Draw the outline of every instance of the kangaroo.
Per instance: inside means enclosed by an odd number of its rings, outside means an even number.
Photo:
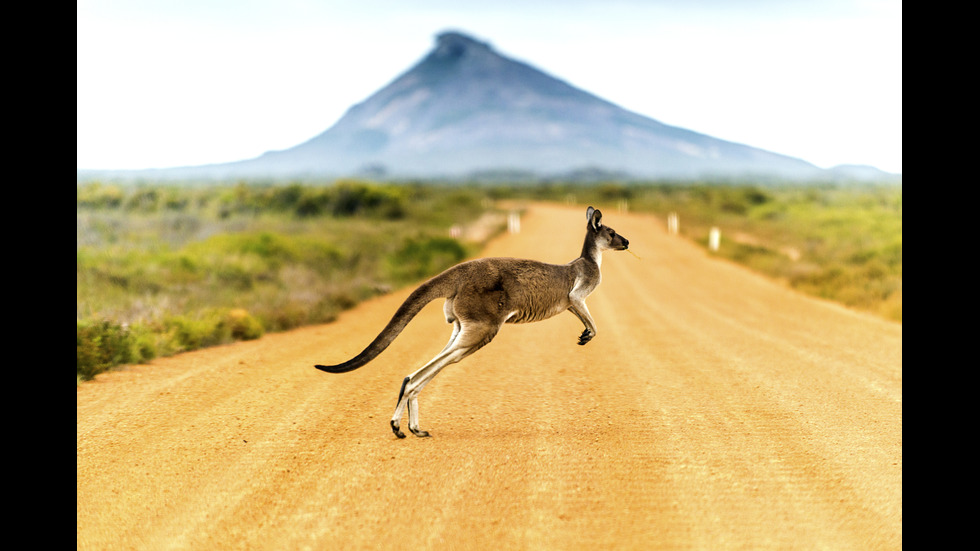
[[[426,364],[403,380],[394,414],[389,423],[397,438],[405,438],[400,425],[404,410],[408,409],[410,432],[419,437],[428,437],[429,433],[420,429],[418,397],[423,388],[446,366],[460,361],[489,343],[505,323],[526,323],[544,320],[569,309],[586,326],[577,343],[583,346],[596,336],[597,329],[584,301],[601,282],[601,255],[604,250],[627,250],[629,241],[601,222],[602,213],[590,206],[587,210],[587,230],[581,256],[566,264],[558,265],[531,260],[510,258],[484,258],[463,262],[422,283],[402,304],[382,331],[361,353],[346,362],[332,366],[316,365],[317,369],[331,373],[345,373],[365,365],[386,349],[425,305],[438,298],[445,298],[444,312],[447,322],[453,325],[451,337],[442,351]]]

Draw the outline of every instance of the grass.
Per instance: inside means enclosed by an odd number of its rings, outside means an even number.
[[[896,321],[902,322],[902,188],[886,187],[839,188],[828,187],[805,190],[778,189],[765,192],[760,202],[748,204],[743,211],[728,213],[722,209],[712,216],[692,212],[687,234],[705,245],[709,226],[721,228],[722,239],[717,254],[783,281],[798,290]]]
[[[831,300],[898,322],[902,321],[902,191],[901,185],[843,185],[839,184],[789,185],[676,185],[666,184],[628,185],[611,183],[592,187],[553,184],[546,188],[518,191],[527,195],[614,206],[627,205],[630,210],[654,213],[666,220],[668,213],[677,213],[681,234],[708,249],[710,229],[719,228],[721,236],[720,245],[714,254],[744,265],[808,294]]]
[[[96,183],[77,186],[77,381],[87,380],[112,367],[221,343],[257,338],[266,332],[331,321],[342,311],[364,300],[430,276],[476,252],[481,245],[450,238],[449,227],[471,225],[492,210],[495,199],[528,199],[590,203],[611,210],[621,206],[658,215],[679,214],[681,234],[707,248],[710,229],[719,227],[722,237],[717,254],[781,281],[801,291],[902,322],[902,186],[643,184],[611,183],[591,186],[557,183],[511,186],[391,185],[342,180],[333,184],[243,185],[196,187],[149,185],[123,187]],[[503,229],[501,215],[491,232],[481,232],[483,241]]]
[[[112,367],[222,343],[257,338],[266,332],[331,321],[341,312],[366,299],[430,276],[472,255],[481,245],[449,238],[449,227],[473,222],[491,208],[476,191],[413,186],[399,188],[356,182],[344,182],[330,186],[294,185],[281,187],[239,186],[198,189],[158,187],[123,188],[93,184],[78,187],[76,263],[77,319],[77,380],[86,380]]]

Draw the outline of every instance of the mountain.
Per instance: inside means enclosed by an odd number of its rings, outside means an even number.
[[[805,161],[664,124],[627,110],[563,82],[531,66],[497,53],[491,46],[458,32],[438,34],[435,48],[415,65],[363,102],[351,107],[336,124],[308,141],[285,150],[268,152],[257,158],[231,163],[143,172],[146,177],[275,178],[304,177],[330,177],[360,174],[397,178],[469,177],[475,174],[512,174],[548,176],[579,174],[618,174],[641,178],[667,178],[734,177],[748,175],[806,179],[820,175],[822,170]]]

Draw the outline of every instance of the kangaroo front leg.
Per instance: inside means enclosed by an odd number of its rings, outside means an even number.
[[[584,345],[594,338],[597,333],[596,325],[589,312],[584,301],[574,301],[569,308],[582,322],[586,326],[579,338],[578,345]]]

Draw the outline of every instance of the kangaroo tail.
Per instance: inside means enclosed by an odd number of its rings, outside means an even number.
[[[385,327],[371,343],[360,353],[348,361],[335,365],[314,365],[317,369],[330,373],[343,373],[355,370],[371,361],[389,346],[415,316],[430,302],[438,298],[450,297],[451,288],[445,277],[437,276],[418,287],[402,304]]]

